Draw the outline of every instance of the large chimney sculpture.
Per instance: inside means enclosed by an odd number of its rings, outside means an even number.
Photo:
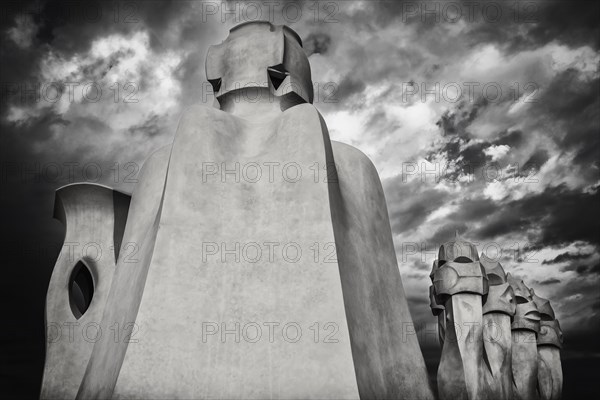
[[[63,252],[55,265],[47,295],[46,318],[49,329],[41,397],[45,399],[172,398],[329,398],[333,399],[382,398],[434,399],[399,273],[385,198],[377,171],[367,157],[354,147],[330,140],[325,121],[314,106],[310,66],[299,37],[291,28],[253,21],[234,27],[225,41],[208,49],[206,75],[215,92],[215,106],[194,105],[183,112],[172,144],[154,151],[147,159],[131,196],[95,184],[75,184],[57,190],[55,216],[66,225],[65,241],[99,243],[104,251],[98,260],[77,249],[71,259]],[[53,328],[71,327],[71,335],[57,335]]]

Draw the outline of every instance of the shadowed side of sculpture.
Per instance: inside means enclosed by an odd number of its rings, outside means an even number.
[[[531,400],[537,398],[538,362],[537,343],[537,335],[540,329],[540,320],[539,313],[530,293],[529,288],[526,287],[522,280],[513,278],[509,273],[507,279],[514,291],[517,303],[515,316],[511,327],[512,331],[512,367],[514,387],[514,398],[518,400]]]
[[[437,317],[438,321],[437,327],[438,331],[438,341],[442,347],[444,343],[446,324],[446,319],[445,308],[443,304],[438,304],[436,297],[435,288],[433,284],[433,281],[435,273],[438,268],[438,260],[434,260],[430,277],[432,284],[429,288],[430,307],[433,315]]]
[[[406,299],[397,263],[387,209],[382,186],[374,166],[364,154],[351,146],[332,141],[335,163],[327,164],[338,174],[328,174],[334,230],[346,313],[348,321],[353,357],[360,397],[364,399],[396,399],[400,398],[423,399],[434,398],[426,374],[425,362],[419,348],[417,338],[408,327],[412,327],[412,320]]]
[[[532,298],[540,314],[540,329],[537,340],[538,356],[538,389],[540,400],[559,400],[561,396],[563,380],[560,351],[562,347],[563,338],[561,329],[559,324],[555,317],[554,311],[549,301],[536,295],[533,289],[531,289]]]
[[[507,281],[506,273],[500,263],[481,254],[480,261],[486,272],[489,284],[489,292],[483,308],[483,339],[488,373],[484,374],[489,390],[489,399],[507,400],[512,399],[513,393],[511,352],[512,348],[511,331],[511,320],[515,314],[516,306],[513,289]]]

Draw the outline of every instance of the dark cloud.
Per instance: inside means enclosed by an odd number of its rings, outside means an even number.
[[[560,254],[554,258],[550,260],[545,260],[541,263],[544,264],[554,264],[561,263],[569,261],[577,261],[588,258],[593,254],[589,254],[575,253],[566,252]]]
[[[572,271],[576,272],[581,275],[587,275],[589,276],[593,274],[600,274],[600,264],[596,264],[594,265],[570,265],[566,267],[561,268],[562,271]]]
[[[465,147],[457,154],[449,154],[449,161],[456,161],[458,157],[462,157],[462,163],[465,167],[469,167],[473,168],[476,167],[483,166],[488,158],[483,151],[488,147],[489,147],[489,143],[481,142],[476,142],[469,145]]]
[[[527,171],[532,169],[539,170],[546,162],[549,158],[549,153],[543,149],[539,149],[535,151],[525,163],[522,170]]]
[[[181,17],[185,14],[189,16],[195,16],[193,33],[207,24],[197,24],[203,18],[199,13],[200,7],[190,7],[192,3],[185,1],[152,1],[112,2],[97,1],[91,2],[79,2],[55,0],[46,0],[30,7],[34,20],[40,27],[37,34],[38,41],[42,44],[52,45],[56,49],[62,52],[71,53],[84,50],[92,40],[99,36],[115,33],[126,33],[146,29],[151,32],[151,47],[156,51],[166,50],[165,46],[169,44],[167,38],[172,32],[174,23],[182,24],[185,28],[181,31],[190,37],[189,21]],[[178,38],[179,46],[184,38]]]
[[[561,281],[555,278],[550,278],[543,281],[539,282],[540,285],[552,285],[560,283]]]
[[[129,128],[128,131],[131,135],[146,135],[150,137],[156,136],[160,134],[161,130],[164,126],[159,115],[153,114],[140,124],[135,125]]]
[[[509,132],[505,131],[499,133],[498,138],[490,143],[493,145],[507,145],[511,147],[515,147],[523,144],[525,137],[524,133],[520,130],[513,130]]]
[[[485,162],[486,156],[482,151],[491,145],[489,142],[484,142],[469,144],[471,140],[471,135],[468,130],[470,125],[477,117],[480,111],[488,106],[489,103],[484,99],[481,99],[470,105],[465,102],[461,102],[454,111],[448,110],[441,115],[440,119],[436,123],[447,140],[441,148],[431,151],[428,158],[430,160],[441,152],[446,154],[448,162],[452,163],[461,159],[461,163],[463,167],[458,169],[457,173],[463,172],[465,166],[482,166]],[[449,177],[455,179],[456,176]]]
[[[402,177],[399,176],[392,179],[385,180],[383,184],[389,206],[388,211],[390,218],[393,232],[396,234],[416,229],[423,223],[430,213],[436,210],[446,202],[447,198],[444,191],[439,190],[422,185],[420,181],[402,182]]]
[[[581,72],[574,68],[569,68],[557,74],[557,75],[543,91],[540,96],[538,101],[534,102],[534,109],[553,116],[558,119],[569,119],[580,116],[589,108],[596,108],[597,96],[599,85],[599,79],[591,81],[584,79]]]
[[[331,37],[324,33],[312,33],[303,40],[303,46],[308,56],[315,54],[326,54],[331,44]]]
[[[493,146],[508,145],[511,149],[521,145],[525,140],[523,132],[519,130],[498,132],[495,139],[490,141],[484,140],[474,141],[467,129],[470,122],[463,121],[454,125],[452,115],[445,113],[439,121],[437,125],[452,132],[442,146],[431,151],[426,158],[431,161],[441,154],[445,154],[449,168],[445,170],[444,179],[455,181],[463,174],[472,174],[476,176],[484,176],[495,174],[503,165],[493,162],[491,157],[485,151]],[[543,150],[537,150],[519,170],[521,176],[531,173],[532,169],[537,170],[547,159],[547,153]]]
[[[473,18],[473,22],[469,27],[469,32],[467,36],[474,44],[484,42],[498,44],[513,53],[542,46],[553,41],[573,46],[589,45],[596,48],[600,47],[599,30],[597,20],[600,10],[597,2],[584,0],[568,2],[560,1],[539,1],[493,3],[495,7],[489,7],[489,14],[486,14],[485,7],[480,8],[479,18]],[[495,10],[499,5],[501,10],[499,19],[496,16]]]
[[[578,273],[579,274],[583,274],[587,272],[588,272],[589,267],[585,265],[572,265],[567,267],[561,268],[561,271],[565,272],[566,271],[573,271]]]
[[[438,228],[427,242],[434,249],[444,243],[455,238],[457,233],[463,237],[472,237],[470,234],[468,225],[463,222],[457,221],[455,222],[449,222]]]
[[[359,94],[363,92],[367,86],[365,82],[359,79],[355,78],[351,76],[346,76],[339,84],[336,93],[338,99],[344,101],[356,94]]]
[[[492,238],[507,234],[517,228],[522,231],[533,230],[540,231],[533,238],[532,246],[537,247],[566,245],[576,241],[584,241],[595,244],[600,244],[600,193],[587,193],[568,189],[564,184],[554,187],[549,187],[543,193],[526,196],[522,199],[510,201],[502,205],[487,219],[486,223],[477,231],[477,235],[484,239]]]
[[[600,5],[594,1],[581,0],[568,2],[558,1],[537,1],[538,11],[532,10],[531,21],[527,22],[531,28],[526,32],[529,40],[525,42],[530,46],[539,46],[554,41],[576,46],[588,44],[598,49],[600,44],[600,30],[596,20],[600,13]],[[525,17],[525,10],[521,10],[521,15]]]
[[[468,0],[453,2],[449,5],[442,2],[412,1],[382,1],[366,9],[364,13],[369,13],[371,23],[361,23],[363,29],[374,29],[373,25],[386,26],[399,23],[415,25],[418,32],[425,32],[440,24],[450,25],[464,23],[466,28],[464,39],[471,45],[477,45],[481,43],[495,43],[513,52],[517,52],[541,46],[553,41],[573,46],[589,45],[596,48],[600,48],[600,30],[597,23],[600,8],[596,2],[588,0],[572,1],[548,1],[538,0],[522,2],[508,2],[474,3]]]
[[[597,178],[600,165],[600,121],[600,98],[598,94],[600,90],[600,79],[589,80],[584,78],[580,72],[572,68],[558,74],[542,93],[539,100],[534,106],[534,112],[542,113],[564,125],[567,134],[562,138],[556,139],[564,150],[572,150],[576,152],[575,162],[583,167],[583,171],[588,171],[587,174]]]

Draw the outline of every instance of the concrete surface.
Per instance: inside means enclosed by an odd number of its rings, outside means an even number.
[[[563,382],[563,377],[561,357],[561,352],[563,341],[562,331],[558,321],[556,320],[554,311],[549,301],[536,295],[531,289],[532,298],[540,314],[540,330],[537,337],[538,359],[538,390],[541,400],[557,400],[561,398]]]
[[[384,194],[376,169],[365,155],[353,147],[342,143],[333,142],[333,153],[338,178],[330,183],[331,209],[333,215],[336,244],[354,360],[357,381],[361,398],[399,398],[428,399],[433,397],[425,371],[425,363],[412,324],[412,320],[399,273]]]
[[[155,151],[146,161],[131,199],[125,227],[121,208],[110,208],[111,190],[104,188],[93,203],[81,197],[71,201],[76,210],[78,229],[67,229],[69,239],[96,239],[110,244],[118,236],[124,250],[106,259],[106,267],[89,266],[97,281],[94,302],[80,320],[93,320],[105,334],[93,342],[49,346],[43,397],[82,398],[257,398],[393,398],[432,399],[424,362],[414,330],[398,268],[384,195],[376,170],[366,156],[350,146],[330,141],[325,123],[313,104],[309,64],[294,31],[262,22],[235,27],[226,41],[209,52],[206,72],[217,93],[216,109],[195,105],[183,113],[172,145]],[[58,261],[49,291],[48,312],[59,322],[73,320],[64,283],[71,267]],[[67,381],[64,388],[58,387],[59,378]]]
[[[480,261],[487,275],[489,284],[488,294],[483,309],[483,315],[484,330],[483,335],[487,369],[484,375],[487,385],[487,395],[489,399],[508,400],[513,398],[512,363],[512,345],[511,322],[516,310],[516,301],[513,288],[507,281],[507,276],[502,266],[498,261],[492,260],[482,254]]]
[[[538,364],[538,354],[536,342],[536,332],[528,330],[518,329],[512,331],[512,365],[514,388],[513,392],[515,400],[531,400],[537,398]]]
[[[44,399],[75,398],[95,342],[102,336],[110,336],[110,329],[102,331],[99,325],[112,282],[115,269],[115,257],[122,245],[121,240],[129,205],[129,196],[100,185],[90,184],[74,184],[63,187],[56,192],[55,215],[66,227],[64,245],[54,268],[49,285],[46,303],[46,357],[40,397]],[[83,263],[83,268],[87,268],[91,275],[94,289],[92,299],[86,312],[78,318],[71,309],[69,285],[73,271],[78,263]]]

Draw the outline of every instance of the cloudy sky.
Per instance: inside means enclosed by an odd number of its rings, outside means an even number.
[[[45,292],[64,229],[51,218],[54,189],[74,181],[101,182],[127,191],[149,152],[171,141],[182,109],[196,103],[213,103],[203,68],[208,45],[222,42],[231,27],[242,21],[261,19],[291,26],[302,38],[311,63],[317,106],[324,116],[333,139],[354,145],[369,156],[382,175],[401,272],[415,322],[425,330],[435,322],[429,311],[427,293],[430,268],[439,244],[453,237],[456,231],[493,257],[501,257],[502,266],[552,301],[566,336],[565,367],[567,393],[587,393],[586,380],[600,359],[600,349],[595,339],[600,333],[600,201],[599,6],[592,2],[547,1],[489,2],[312,1],[302,2],[102,1],[87,3],[40,1],[3,4],[0,38],[2,99],[0,109],[2,243],[9,272],[2,282],[3,305],[9,304],[1,340],[12,366],[0,369],[3,381],[25,386],[36,397],[43,360],[43,312]],[[433,360],[438,350],[431,335],[421,341],[427,358]]]

